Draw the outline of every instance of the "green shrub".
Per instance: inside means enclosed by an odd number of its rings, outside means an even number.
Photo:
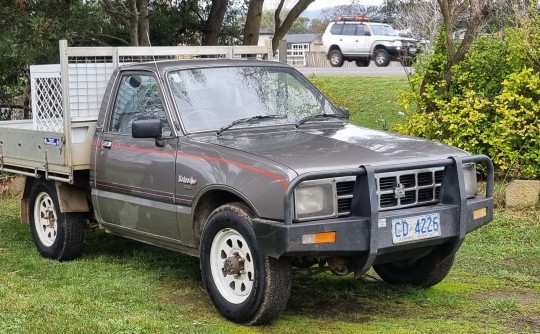
[[[540,74],[535,69],[537,64],[531,54],[523,52],[524,48],[533,41],[540,39],[526,37],[532,32],[522,29],[506,29],[504,36],[485,36],[475,41],[464,60],[451,68],[451,81],[444,80],[446,55],[444,49],[436,46],[434,54],[419,62],[417,71],[410,79],[411,89],[400,93],[399,100],[407,115],[407,121],[393,129],[404,133],[440,141],[466,150],[472,153],[490,155],[499,172],[515,177],[540,178]]]
[[[540,74],[529,68],[525,68],[521,72],[510,74],[503,83],[503,87],[500,93],[496,98],[494,105],[496,112],[496,120],[493,124],[491,133],[493,134],[489,141],[490,147],[489,154],[502,171],[509,170],[513,175],[535,178],[540,178]]]

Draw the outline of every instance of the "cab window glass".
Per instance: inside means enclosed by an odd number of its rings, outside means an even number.
[[[171,136],[171,131],[159,93],[159,87],[155,78],[151,75],[137,74],[130,74],[123,76],[120,82],[109,129],[110,131],[125,134],[131,134],[132,126],[133,121],[145,119],[160,119],[162,126],[162,136]]]
[[[268,66],[233,66],[227,67],[204,68],[172,71],[168,74],[168,82],[180,117],[187,132],[193,132],[215,130],[227,125],[236,120],[260,116],[269,116],[276,117],[264,121],[264,125],[274,124],[279,125],[295,123],[308,116],[316,114],[332,114],[336,113],[328,100],[300,74],[294,70],[286,67]],[[255,124],[238,124],[238,127],[254,125]]]

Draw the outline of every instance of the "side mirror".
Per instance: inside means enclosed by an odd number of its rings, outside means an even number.
[[[339,107],[337,108],[340,113],[345,116],[348,121],[350,118],[350,113],[349,108],[343,107]]]
[[[371,36],[371,33],[369,31],[365,31],[364,34],[366,36]]]
[[[132,136],[135,138],[160,138],[162,134],[162,127],[160,119],[143,119],[141,120],[134,120],[132,124]]]

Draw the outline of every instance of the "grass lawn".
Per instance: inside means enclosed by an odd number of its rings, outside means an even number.
[[[40,257],[32,243],[29,228],[19,222],[18,199],[4,196],[0,202],[0,333],[316,333],[535,333],[540,327],[540,211],[518,212],[498,211],[494,222],[469,236],[459,253],[452,272],[441,284],[426,290],[409,287],[394,287],[381,282],[375,277],[357,281],[351,277],[337,277],[327,274],[294,280],[291,297],[287,309],[273,324],[259,327],[244,327],[228,322],[215,311],[202,287],[198,260],[184,255],[144,245],[97,231],[88,233],[84,255],[76,261],[60,263]]]
[[[403,116],[398,115],[401,109],[396,100],[398,91],[408,89],[409,85],[406,77],[365,77],[361,76],[347,77],[311,76],[308,78],[337,106],[350,108],[351,122],[355,124],[375,129],[389,129],[393,125],[403,121]]]
[[[29,228],[19,223],[19,203],[15,197],[0,197],[0,333],[285,333],[538,333],[540,329],[540,210],[519,211],[498,210],[492,223],[468,235],[449,276],[437,286],[426,290],[405,286],[391,286],[381,282],[374,273],[362,280],[325,274],[294,280],[287,310],[270,326],[246,327],[234,324],[221,317],[213,307],[202,286],[198,259],[109,235],[100,230],[88,232],[83,256],[75,261],[61,263],[42,258],[33,245]],[[355,78],[311,77],[312,81],[338,105],[350,107],[353,123],[380,129],[386,120],[387,127],[401,121],[395,99],[397,89],[408,87],[406,78]]]

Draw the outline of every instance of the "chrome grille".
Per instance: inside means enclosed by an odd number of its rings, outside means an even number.
[[[356,177],[347,177],[345,178],[341,178],[337,179],[336,186],[337,197],[338,203],[338,216],[346,216],[350,214],[352,200]]]
[[[378,200],[379,211],[383,211],[408,207],[432,204],[438,202],[440,190],[443,174],[443,170],[439,168],[432,169],[412,170],[388,173],[375,174]],[[336,187],[338,206],[338,212],[339,216],[346,216],[350,214],[352,200],[356,177],[344,177],[336,179]],[[395,194],[395,190],[398,184],[402,184],[405,192],[404,197],[396,198]]]
[[[388,210],[421,205],[431,204],[437,202],[443,175],[443,170],[439,168],[432,169],[412,170],[377,174],[375,175],[377,183],[377,193],[379,200],[379,210],[383,211]],[[404,190],[404,195],[398,194],[399,190]]]
[[[337,196],[339,197],[345,195],[352,195],[354,189],[355,181],[346,181],[344,182],[337,182],[336,184]]]

